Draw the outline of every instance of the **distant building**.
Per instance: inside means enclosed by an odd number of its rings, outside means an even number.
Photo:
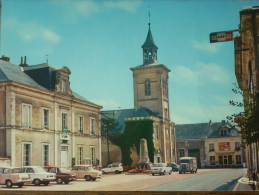
[[[10,166],[41,165],[49,164],[67,167],[77,164],[85,163],[86,158],[92,163],[101,163],[100,113],[102,107],[93,103],[72,91],[70,87],[69,77],[71,73],[68,67],[54,68],[48,64],[30,65],[26,64],[26,58],[19,66],[11,64],[9,58],[3,56],[0,60],[0,144],[0,157],[4,157],[10,160]]]
[[[210,167],[243,167],[243,163],[246,163],[246,156],[244,147],[241,146],[242,141],[240,128],[235,126],[233,123],[223,121],[221,122],[210,122],[208,123],[187,124],[179,125],[175,125],[176,137],[176,145],[178,158],[186,156],[193,157],[197,157],[198,166],[199,168]]]
[[[145,119],[153,121],[153,145],[155,149],[154,156],[154,162],[176,162],[175,153],[175,142],[174,123],[170,121],[170,110],[168,92],[168,73],[171,71],[164,65],[157,62],[157,47],[154,41],[149,24],[148,34],[146,40],[142,46],[143,52],[143,64],[132,68],[134,85],[134,109],[104,111],[103,113],[107,116],[108,113],[111,118],[114,117],[125,129],[127,126],[127,122],[132,121],[138,122]],[[138,155],[132,150],[131,155],[133,160],[133,164],[137,164]],[[105,142],[102,147],[105,152]],[[139,129],[140,132],[143,129]],[[116,159],[110,159],[113,161]]]

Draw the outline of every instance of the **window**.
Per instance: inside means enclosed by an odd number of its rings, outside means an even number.
[[[91,160],[92,162],[90,163],[95,164],[95,147],[91,147],[90,150],[91,148]]]
[[[221,136],[223,136],[227,135],[227,129],[223,129],[219,132],[221,132]]]
[[[50,113],[49,109],[43,108],[42,111],[43,118],[42,119],[43,123],[42,121],[43,125],[43,129],[48,129],[49,131],[49,113]]]
[[[95,134],[95,118],[90,118],[90,134],[93,135]]]
[[[28,104],[22,104],[22,126],[26,128],[31,128],[32,118],[32,106]]]
[[[32,144],[30,143],[22,143],[22,166],[26,166],[31,165],[31,150]]]
[[[62,132],[68,132],[67,127],[67,113],[62,113]]]
[[[78,116],[78,132],[79,134],[83,134],[83,116]]]
[[[185,152],[184,149],[179,149],[179,154],[180,158],[185,156]]]
[[[62,93],[66,93],[67,91],[67,85],[66,87],[67,83],[65,79],[62,79]]]
[[[212,144],[209,144],[209,152],[214,151],[215,151],[214,148],[214,143],[210,143]]]
[[[79,145],[78,149],[77,153],[78,152],[77,156],[78,162],[78,164],[82,164],[83,162],[83,148],[84,147],[80,146]]]
[[[145,96],[147,96],[151,95],[151,83],[150,79],[146,79],[145,84]]]
[[[235,142],[235,151],[239,151],[240,149],[240,142]]]
[[[156,127],[156,139],[159,139],[159,128],[157,124]]]
[[[236,164],[241,164],[241,155],[237,155],[235,156],[236,158]]]
[[[215,156],[210,156],[210,165],[215,165]]]
[[[50,149],[49,144],[42,144],[42,166],[44,166],[48,164],[50,164],[49,156],[50,152],[49,153]]]

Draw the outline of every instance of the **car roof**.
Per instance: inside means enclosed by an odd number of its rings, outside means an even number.
[[[77,166],[85,166],[90,167],[88,166],[92,167],[92,165],[74,165],[74,167]]]
[[[44,166],[44,168],[62,168],[64,167],[58,166]]]

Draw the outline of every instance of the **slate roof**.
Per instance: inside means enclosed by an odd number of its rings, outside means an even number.
[[[14,81],[15,82],[20,83],[33,87],[40,89],[47,90],[47,89],[43,87],[36,82],[29,76],[25,73],[23,72],[22,67],[14,65],[8,62],[1,60],[0,61],[0,82]]]
[[[156,114],[152,112],[152,111],[148,109],[143,107],[139,107],[139,109],[131,116],[134,117],[149,116],[156,116]]]
[[[155,47],[157,50],[158,48],[155,43],[153,38],[152,35],[150,28],[150,24],[149,27],[149,28],[146,40],[145,42],[142,46],[142,48],[146,48],[147,47],[149,48],[152,47],[150,48]]]
[[[21,67],[2,60],[0,58],[0,83],[3,82],[13,81],[19,83],[23,84],[36,88],[49,91],[50,90],[45,87],[44,87],[38,83],[27,74],[25,72],[27,71],[43,69],[48,67],[54,71],[60,68],[55,68],[50,65],[45,63],[43,64],[33,65],[25,67]],[[76,98],[83,101],[93,104],[95,104],[78,94],[72,91],[72,95]]]
[[[176,139],[176,140],[195,139],[215,138],[220,137],[226,137],[241,136],[240,132],[240,128],[235,126],[233,123],[227,122],[224,124],[221,122],[213,122],[215,123],[209,122],[211,123],[186,124],[183,124],[175,125]],[[222,127],[226,127],[230,130],[230,134],[223,136],[220,135],[219,130]]]

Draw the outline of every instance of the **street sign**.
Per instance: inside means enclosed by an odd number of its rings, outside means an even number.
[[[210,33],[210,43],[222,42],[227,41],[232,41],[233,39],[233,31],[226,31],[224,32],[218,32]]]

